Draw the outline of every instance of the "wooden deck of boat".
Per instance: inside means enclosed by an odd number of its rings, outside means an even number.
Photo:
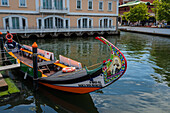
[[[20,53],[14,53],[15,56],[19,59],[21,60],[19,61],[22,61],[27,64],[33,64],[33,60],[31,58],[27,57],[24,56],[19,54]]]
[[[59,71],[46,78],[42,78],[42,80],[53,81],[59,81],[68,80],[75,79],[86,76],[87,74],[86,70],[79,70],[77,71],[68,73],[64,73],[61,71]]]

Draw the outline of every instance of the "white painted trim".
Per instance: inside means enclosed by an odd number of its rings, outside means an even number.
[[[27,7],[27,0],[25,0],[25,6],[21,6],[21,0],[19,0],[19,7]]]
[[[39,0],[35,0],[36,7],[36,11],[39,12],[39,6],[40,8]]]
[[[40,7],[41,8],[43,8],[43,0],[41,0]]]
[[[67,19],[60,16],[54,15],[50,15],[45,17],[42,19],[46,19],[52,17],[56,17],[62,19]]]
[[[7,5],[3,5],[2,2],[2,0],[1,1],[1,6],[9,6],[9,0],[7,0],[8,5],[7,3]]]
[[[65,0],[61,0],[63,1],[63,9],[65,9]]]
[[[67,0],[67,4],[68,12],[70,12],[70,0]]]
[[[93,10],[93,4],[93,0],[88,0],[88,8],[86,9],[90,10]],[[89,1],[91,1],[92,3],[92,9],[89,9]]]
[[[84,16],[113,16],[111,17],[115,16],[118,16],[118,14],[114,14],[100,13],[81,13],[71,12],[66,15],[70,15],[79,16],[77,15]]]
[[[113,5],[112,1],[108,1],[108,11],[112,11],[113,9]],[[109,10],[109,5],[111,2],[111,10]]]
[[[30,14],[39,14],[39,12],[37,11],[31,11],[17,10],[0,10],[0,13],[12,13],[19,14],[17,13]]]

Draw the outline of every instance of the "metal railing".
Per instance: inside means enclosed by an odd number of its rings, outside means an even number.
[[[45,12],[49,13],[47,12],[52,13],[50,12],[57,13],[68,13],[68,8],[58,7],[40,7],[40,12]]]
[[[10,31],[10,33],[40,33],[53,32],[57,32],[55,33],[60,32],[79,32],[88,31],[86,32],[91,31],[115,31],[116,29],[116,27],[115,26],[105,27],[100,27],[94,26],[86,28],[80,27],[81,28],[76,27],[72,27],[66,26],[68,27],[60,27],[46,28],[40,27],[42,28],[32,27],[26,27],[23,29],[9,29],[11,28],[7,29],[0,29],[0,30],[2,33],[6,33],[6,31]]]

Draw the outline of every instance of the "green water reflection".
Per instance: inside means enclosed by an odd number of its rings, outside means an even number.
[[[128,66],[126,73],[117,81],[113,84],[99,91],[84,95],[76,95],[48,89],[40,86],[40,90],[36,93],[33,93],[31,83],[27,82],[31,80],[24,80],[19,78],[23,78],[23,74],[19,74],[19,71],[9,71],[10,75],[14,76],[15,83],[17,84],[21,90],[21,94],[7,102],[0,103],[0,112],[5,113],[12,112],[17,113],[21,111],[25,113],[35,112],[64,113],[71,113],[69,112],[78,113],[125,113],[139,112],[150,113],[168,113],[170,110],[169,106],[170,104],[170,51],[170,39],[168,38],[156,36],[146,35],[134,33],[121,32],[121,36],[112,36],[104,37],[118,47],[126,57]],[[94,64],[102,62],[103,60],[107,60],[110,56],[110,52],[107,46],[95,39],[95,37],[80,37],[74,38],[41,39],[25,40],[20,40],[23,44],[32,45],[35,40],[39,48],[54,52],[57,59],[60,54],[73,59],[81,62],[83,66],[90,66]]]

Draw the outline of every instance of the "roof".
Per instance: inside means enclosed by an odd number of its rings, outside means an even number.
[[[137,5],[141,3],[145,3],[147,6],[147,4],[151,5],[151,3],[149,2],[137,1],[131,1],[133,2],[129,2],[125,4],[118,6],[121,7],[127,7]]]

